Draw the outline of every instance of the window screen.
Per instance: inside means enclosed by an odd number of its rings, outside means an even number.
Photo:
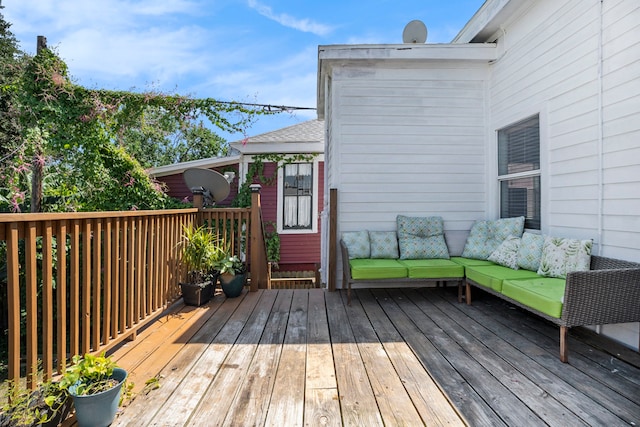
[[[540,146],[539,117],[536,116],[502,129],[498,131],[498,178],[500,185],[500,213],[502,218],[525,216],[525,227],[529,229],[540,229],[540,202],[541,198],[540,177]]]

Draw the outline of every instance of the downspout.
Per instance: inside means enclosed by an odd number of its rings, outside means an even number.
[[[597,232],[598,244],[598,253],[603,256],[602,243],[603,224],[604,198],[604,127],[603,123],[604,119],[603,108],[603,21],[603,0],[599,0],[598,58],[598,102],[598,192],[598,228]]]
[[[599,0],[598,37],[598,63],[597,67],[598,91],[598,155],[598,225],[597,234],[599,255],[603,255],[602,244],[603,246],[602,237],[603,232],[604,190],[604,128],[603,123],[604,119],[603,110],[603,0]],[[602,325],[596,325],[596,333],[602,334]]]

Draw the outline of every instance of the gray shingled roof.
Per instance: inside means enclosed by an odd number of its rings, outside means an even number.
[[[317,120],[311,120],[305,122],[269,132],[249,137],[247,142],[248,144],[259,143],[283,143],[290,142],[294,143],[307,142],[324,142],[324,122]]]

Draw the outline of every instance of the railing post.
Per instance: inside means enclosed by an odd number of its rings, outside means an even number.
[[[333,188],[330,191],[329,214],[329,224],[328,237],[329,235],[328,274],[327,279],[329,291],[336,291],[336,285],[337,247],[337,189]]]
[[[260,192],[261,186],[257,184],[250,185],[252,199],[251,208],[250,243],[251,286],[250,288],[252,292],[262,289],[268,288],[267,277],[267,269],[266,250],[265,246],[261,215],[261,209]]]

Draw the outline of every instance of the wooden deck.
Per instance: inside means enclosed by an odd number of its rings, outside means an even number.
[[[432,288],[415,290],[354,290],[352,306],[346,306],[346,294],[318,289],[258,291],[231,300],[217,295],[206,307],[179,307],[137,335],[137,339],[113,353],[119,363],[128,369],[138,391],[149,378],[160,375],[161,388],[138,396],[119,416],[114,425],[144,426],[215,425],[288,426],[304,425],[395,426],[434,425],[509,426],[640,425],[640,355],[605,340],[607,351],[619,354],[618,358],[598,348],[600,340],[591,333],[578,329],[570,335],[570,364],[562,364],[558,358],[558,328],[488,295],[477,292],[472,306],[457,303],[454,288]]]

